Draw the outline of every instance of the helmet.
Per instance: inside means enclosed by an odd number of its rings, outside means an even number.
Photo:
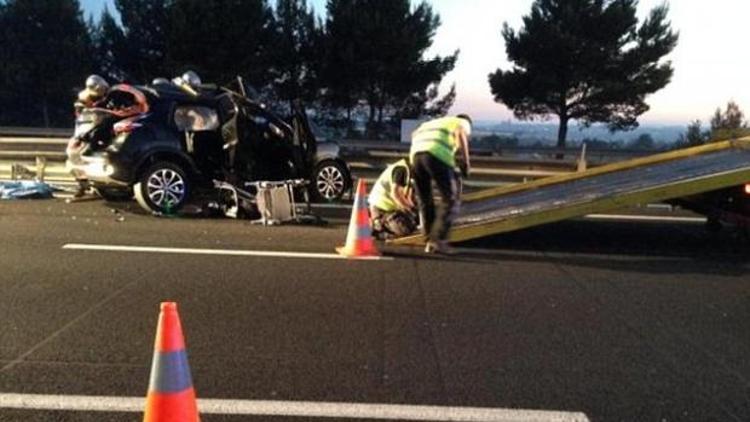
[[[166,85],[170,84],[170,81],[169,80],[165,78],[159,77],[160,78],[156,78],[152,81],[152,85]]]
[[[195,72],[191,70],[184,73],[181,77],[181,79],[191,86],[194,87],[202,85],[202,83],[201,79],[196,72]]]
[[[98,75],[93,74],[89,76],[86,80],[86,91],[94,96],[98,97],[102,97],[106,94],[109,89],[109,85],[104,78]]]

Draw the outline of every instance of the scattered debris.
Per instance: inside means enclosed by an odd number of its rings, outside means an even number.
[[[10,182],[0,182],[0,199],[10,200],[11,199],[49,199],[53,198],[53,194],[56,190],[55,188],[43,182],[33,181],[14,181]]]

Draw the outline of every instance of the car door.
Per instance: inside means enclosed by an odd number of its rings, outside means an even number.
[[[219,115],[216,109],[207,105],[197,104],[180,104],[175,107],[173,115],[173,121],[177,129],[183,136],[185,151],[191,156],[202,173],[209,175],[214,175],[221,170],[224,159]]]

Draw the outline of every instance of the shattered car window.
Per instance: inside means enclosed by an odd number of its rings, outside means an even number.
[[[174,115],[174,121],[179,131],[184,131],[195,132],[216,130],[219,126],[219,122],[218,113],[214,110],[210,108],[201,106],[181,106],[176,109]]]

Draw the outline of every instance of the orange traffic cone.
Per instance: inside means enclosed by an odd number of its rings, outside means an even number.
[[[366,183],[364,179],[359,179],[356,192],[355,199],[345,246],[335,249],[338,253],[349,258],[364,258],[381,256],[374,242],[367,204],[367,200]]]
[[[182,330],[176,303],[172,302],[162,302],[155,342],[155,347],[144,419],[144,422],[195,422],[199,421],[196,399],[189,368]]]

